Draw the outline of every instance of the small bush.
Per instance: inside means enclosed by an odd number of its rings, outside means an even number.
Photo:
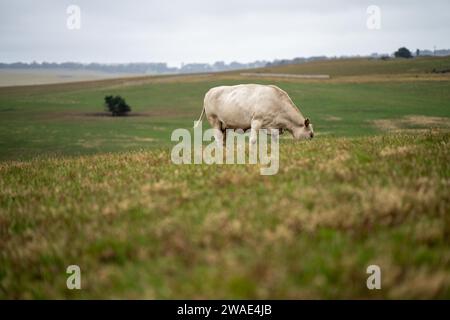
[[[405,47],[401,47],[403,48],[399,48],[394,54],[395,57],[398,58],[411,58],[413,57],[411,51]]]
[[[108,95],[110,96],[105,96],[104,101],[105,99],[105,105],[108,111],[112,113],[112,116],[123,116],[127,114],[127,113],[131,111],[131,108],[121,96],[116,96]]]

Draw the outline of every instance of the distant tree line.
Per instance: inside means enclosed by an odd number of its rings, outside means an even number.
[[[355,55],[351,56],[337,56],[333,57],[321,56],[315,56],[307,58],[297,57],[299,58],[289,59],[275,60],[272,62],[267,63],[267,67],[283,65],[304,63],[314,61],[329,60],[336,59],[359,58],[372,58],[384,60],[390,59],[391,57],[402,58],[412,58],[413,56],[410,50],[405,47],[402,47],[392,54],[384,53],[373,53],[368,56]],[[450,49],[443,49],[431,51],[429,50],[421,50],[417,49],[415,55],[418,56],[450,56]]]
[[[110,64],[92,63],[86,64],[73,62],[55,63],[42,62],[42,63],[35,62],[29,63],[18,62],[14,63],[0,63],[0,69],[10,68],[13,69],[42,69],[46,70],[55,69],[85,70],[112,73],[150,74],[164,74],[187,73],[210,72],[225,71],[241,69],[245,69],[263,67],[267,64],[267,61],[258,61],[247,63],[232,62],[228,64],[222,61],[218,61],[213,64],[201,63],[195,63],[183,64],[180,68],[176,67],[170,67],[165,63],[137,63],[115,64]]]
[[[113,73],[173,73],[177,72],[177,68],[168,67],[166,63],[138,63],[116,64],[112,64],[92,63],[86,64],[73,62],[55,63],[44,62],[40,63],[35,62],[29,63],[18,62],[8,64],[0,63],[0,68],[27,69],[61,69],[80,70],[99,71]]]
[[[374,53],[368,56],[361,56],[357,55],[349,56],[339,56],[330,57],[324,56],[298,57],[291,59],[277,59],[272,61],[258,60],[253,62],[245,63],[236,62],[226,63],[222,61],[218,61],[212,64],[204,63],[194,63],[184,64],[180,67],[170,67],[165,63],[152,62],[150,63],[132,63],[116,64],[90,63],[86,64],[73,62],[55,63],[44,62],[40,63],[36,62],[28,63],[19,62],[13,63],[0,63],[0,69],[10,68],[13,69],[60,69],[81,70],[98,71],[110,73],[150,74],[196,73],[226,71],[274,66],[290,64],[299,64],[312,61],[336,59],[342,59],[359,57],[364,58],[374,58],[387,59],[391,57],[407,58],[412,57],[412,53],[406,48],[401,48],[392,54],[384,53]],[[421,50],[417,49],[414,56],[446,56],[450,55],[450,49],[430,50]]]

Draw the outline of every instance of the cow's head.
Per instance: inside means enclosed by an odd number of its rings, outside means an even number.
[[[313,126],[310,121],[309,118],[306,118],[303,123],[302,123],[296,128],[292,132],[295,139],[309,139],[313,138],[314,134],[313,130]]]

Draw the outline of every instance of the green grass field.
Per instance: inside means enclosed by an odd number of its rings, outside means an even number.
[[[239,72],[205,75],[147,77],[66,84],[0,88],[0,298],[450,298],[450,78],[448,74],[429,74],[433,68],[445,68],[450,62],[448,58],[426,58],[411,60],[374,61],[370,60],[338,61],[319,63],[271,68],[271,72],[332,74],[332,80],[305,80],[255,79],[240,76]],[[311,118],[317,137],[311,141],[282,140],[280,147],[280,172],[273,176],[260,176],[258,165],[173,165],[170,160],[170,134],[174,128],[190,128],[201,113],[203,94],[217,84],[274,83],[286,90],[305,115]],[[101,115],[103,98],[106,94],[121,94],[133,108],[131,116],[120,118]],[[82,291],[66,289],[66,266],[79,264],[82,274]],[[366,267],[371,264],[380,265],[382,272],[382,290],[366,289]]]
[[[86,84],[80,88],[75,88],[62,86],[55,92],[53,86],[42,86],[29,93],[26,86],[11,93],[6,89],[0,89],[0,159],[21,159],[43,154],[73,155],[167,146],[173,129],[181,127],[191,127],[200,114],[204,95],[208,89],[216,85],[254,82],[263,83],[275,83],[271,80],[231,79],[218,80],[201,78],[195,81],[153,83],[125,85],[99,86]],[[278,86],[287,91],[305,115],[311,118],[318,135],[354,136],[378,133],[383,131],[372,121],[387,119],[398,119],[411,115],[420,115],[438,117],[450,117],[449,103],[450,99],[449,81],[436,81],[361,83],[288,82],[274,81]],[[103,97],[110,93],[119,94],[125,97],[137,115],[121,118],[98,116],[103,110]],[[412,123],[405,123],[412,128],[429,128],[429,123]]]

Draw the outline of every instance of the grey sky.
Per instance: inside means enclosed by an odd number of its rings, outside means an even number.
[[[162,1],[142,0],[112,1],[100,0],[40,0],[0,0],[0,62],[30,61],[125,62],[167,62],[171,65],[192,62],[236,61],[246,62],[256,60],[318,55],[368,54],[375,52],[392,52],[400,46],[406,46],[414,50],[418,48],[450,48],[450,0],[400,0],[396,1],[380,0],[307,1],[299,0],[221,0]],[[66,26],[67,16],[66,9],[72,3],[81,8],[81,30],[69,30]],[[365,24],[368,17],[366,10],[369,5],[378,5],[381,10],[381,30],[369,30]]]

